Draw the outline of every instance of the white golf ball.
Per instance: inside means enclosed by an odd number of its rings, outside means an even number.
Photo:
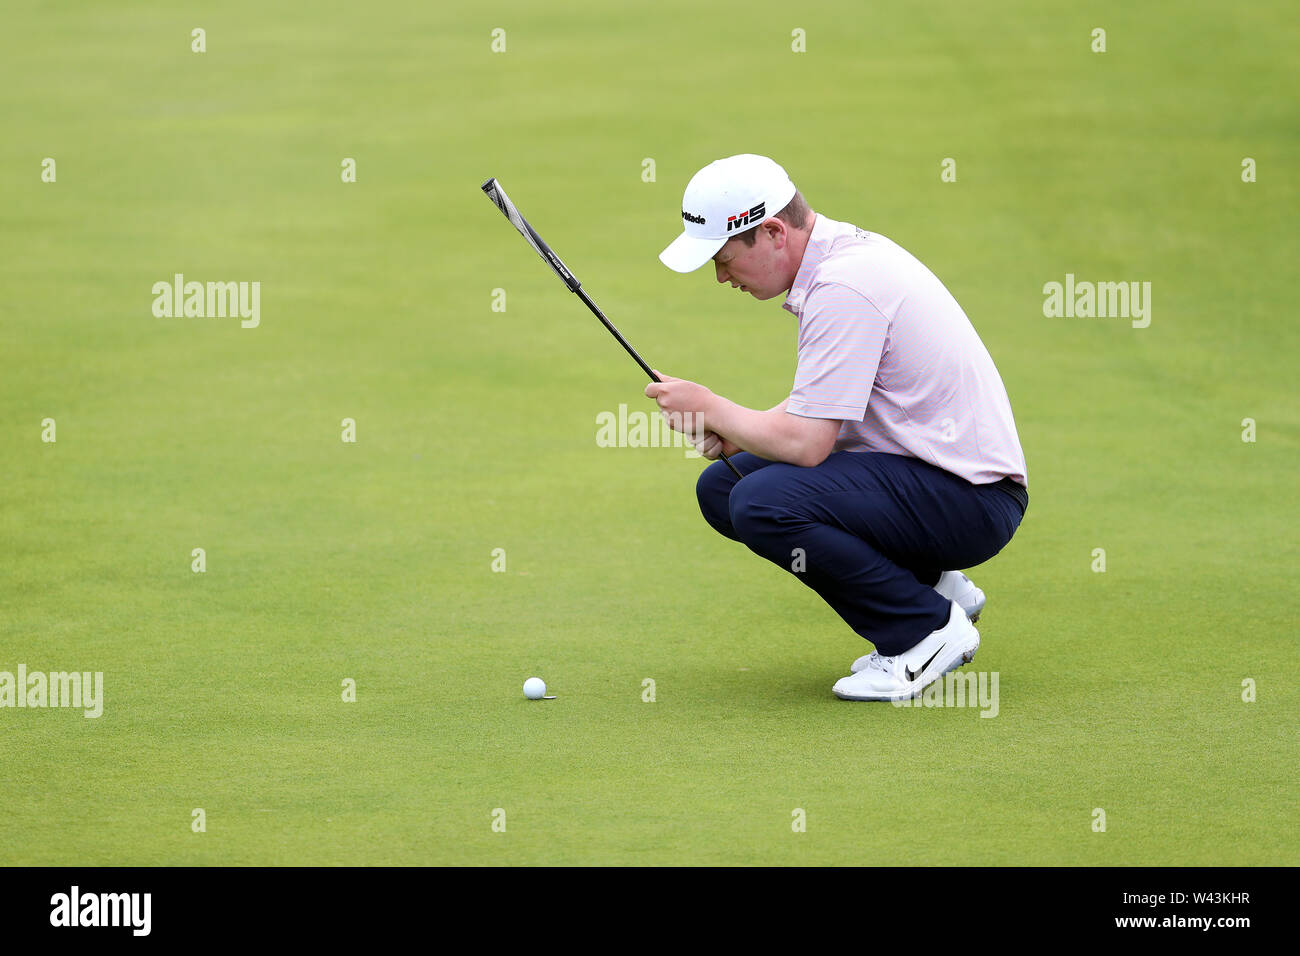
[[[523,688],[523,692],[526,698],[531,700],[535,700],[543,698],[546,692],[546,684],[541,678],[535,677],[531,677],[525,681]]]

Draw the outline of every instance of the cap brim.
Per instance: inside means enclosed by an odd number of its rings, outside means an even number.
[[[728,240],[727,237],[716,239],[696,238],[684,232],[659,254],[660,260],[672,270],[681,273],[688,273],[699,268],[709,261]]]

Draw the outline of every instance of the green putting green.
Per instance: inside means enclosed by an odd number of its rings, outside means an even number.
[[[157,2],[12,4],[0,42],[0,287],[0,672],[102,672],[102,712],[0,706],[0,864],[1297,864],[1296,483],[1300,412],[1296,402],[1297,22],[1287,3],[1011,4],[705,4],[313,4],[309,13],[241,0],[205,12]],[[972,672],[999,675],[997,713],[840,702],[829,688],[868,647],[798,581],[709,530],[693,499],[700,462],[671,447],[602,447],[601,416],[654,412],[636,367],[478,189],[492,175],[653,366],[762,408],[787,395],[796,354],[793,316],[655,258],[680,229],[680,193],[696,168],[739,151],[768,154],[784,165],[816,211],[889,236],[929,265],[962,304],[1002,372],[1028,461],[1031,507],[1009,548],[970,575],[989,595]],[[1045,284],[1150,282],[1149,319],[1045,316]],[[258,282],[258,320],[156,314],[154,285]],[[527,677],[542,676],[556,700],[524,700]]]

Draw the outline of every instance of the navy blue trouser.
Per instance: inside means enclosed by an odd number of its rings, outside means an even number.
[[[738,480],[723,461],[715,462],[700,475],[696,490],[703,516],[714,529],[795,575],[816,592],[858,633],[888,657],[902,653],[948,622],[951,604],[932,589],[942,571],[973,567],[996,555],[1009,541],[1024,517],[1020,502],[994,485],[976,485],[918,459],[884,453],[839,451],[814,468],[775,463],[745,452],[730,458],[744,477]]]

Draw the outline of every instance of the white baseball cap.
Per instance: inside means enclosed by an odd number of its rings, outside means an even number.
[[[729,239],[757,225],[781,211],[795,195],[796,188],[784,169],[769,158],[752,154],[740,154],[713,162],[696,173],[685,189],[682,206],[684,230],[658,257],[669,268],[681,273],[691,272],[708,262]]]

